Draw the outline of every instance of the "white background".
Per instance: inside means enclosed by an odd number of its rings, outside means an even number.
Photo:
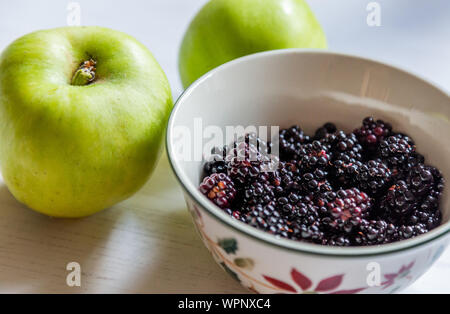
[[[419,74],[449,91],[450,84],[450,0],[393,0],[377,1],[381,6],[381,27],[369,27],[366,22],[367,13],[366,6],[370,1],[362,0],[308,0],[311,6],[326,32],[329,44],[329,49],[342,52],[347,52],[377,59],[401,66]],[[167,74],[173,90],[174,97],[178,96],[182,90],[177,69],[177,57],[179,45],[190,20],[206,0],[120,0],[115,1],[96,0],[94,1],[77,1],[81,6],[81,25],[101,25],[129,33],[145,44],[153,53]],[[9,43],[18,37],[32,31],[66,25],[68,1],[54,0],[18,0],[10,1],[0,0],[0,50],[4,49]],[[406,292],[450,292],[450,283],[446,279],[450,278],[450,250],[447,250],[435,266]],[[218,267],[214,270],[220,271]]]

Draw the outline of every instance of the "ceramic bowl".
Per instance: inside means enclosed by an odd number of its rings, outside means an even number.
[[[297,123],[309,134],[325,122],[332,121],[340,128],[350,132],[368,115],[391,122],[397,131],[406,133],[415,139],[418,149],[431,165],[438,167],[446,178],[450,178],[450,103],[449,94],[421,78],[405,71],[379,62],[358,57],[323,51],[290,49],[260,53],[238,59],[223,65],[206,74],[187,89],[178,100],[170,118],[167,135],[167,149],[172,167],[184,191],[187,204],[201,238],[217,262],[235,279],[252,291],[263,293],[391,293],[405,288],[426,272],[446,248],[450,234],[450,210],[447,186],[442,200],[443,222],[441,226],[426,234],[407,240],[381,246],[340,248],[317,245],[283,239],[251,227],[229,216],[204,197],[197,189],[202,175],[202,156],[193,152],[208,141],[207,126],[225,131],[227,126],[273,126],[288,127]]]

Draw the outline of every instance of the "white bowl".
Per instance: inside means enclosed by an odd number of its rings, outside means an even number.
[[[405,132],[415,139],[418,149],[426,158],[428,163],[438,167],[446,178],[450,178],[450,95],[417,76],[397,68],[374,61],[352,56],[323,51],[295,49],[288,49],[255,54],[232,61],[209,72],[189,87],[177,101],[168,125],[167,146],[170,162],[184,190],[187,204],[202,239],[218,263],[237,280],[250,289],[262,293],[301,293],[310,292],[385,293],[397,291],[408,286],[424,273],[443,252],[450,239],[450,209],[447,188],[441,201],[443,216],[442,225],[428,233],[411,239],[381,246],[340,248],[323,246],[282,239],[251,227],[229,216],[214,205],[197,190],[201,178],[203,161],[187,160],[179,152],[180,132],[195,136],[195,119],[201,117],[203,126],[214,125],[220,127],[240,125],[259,125],[287,127],[298,123],[308,134],[327,121],[335,122],[339,128],[350,131],[359,125],[363,118],[370,115],[392,123],[396,131]],[[191,150],[195,149],[193,140]]]

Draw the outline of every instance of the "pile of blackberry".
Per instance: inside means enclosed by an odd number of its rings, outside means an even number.
[[[254,134],[248,134],[231,145],[218,149],[204,167],[205,176],[199,188],[201,192],[220,208],[234,218],[257,228],[278,236],[301,241],[333,246],[357,246],[378,245],[407,239],[430,231],[441,223],[441,213],[439,203],[444,187],[444,179],[439,170],[425,163],[424,157],[417,152],[413,139],[404,134],[394,132],[391,124],[369,117],[363,120],[362,125],[351,133],[340,131],[332,122],[319,127],[313,136],[307,136],[298,125],[280,132],[279,158],[270,155],[272,145],[261,140]]]

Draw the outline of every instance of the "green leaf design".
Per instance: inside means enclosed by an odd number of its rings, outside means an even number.
[[[221,263],[220,264],[229,275],[234,279],[240,283],[241,281],[236,273],[223,262]]]
[[[233,238],[223,238],[225,239],[220,239],[218,240],[218,244],[226,253],[231,254],[236,254],[237,249],[238,251],[238,246],[237,241]]]
[[[254,263],[253,259],[249,258],[235,258],[234,260],[234,264],[241,268],[245,268],[251,270],[254,266],[255,263]]]

